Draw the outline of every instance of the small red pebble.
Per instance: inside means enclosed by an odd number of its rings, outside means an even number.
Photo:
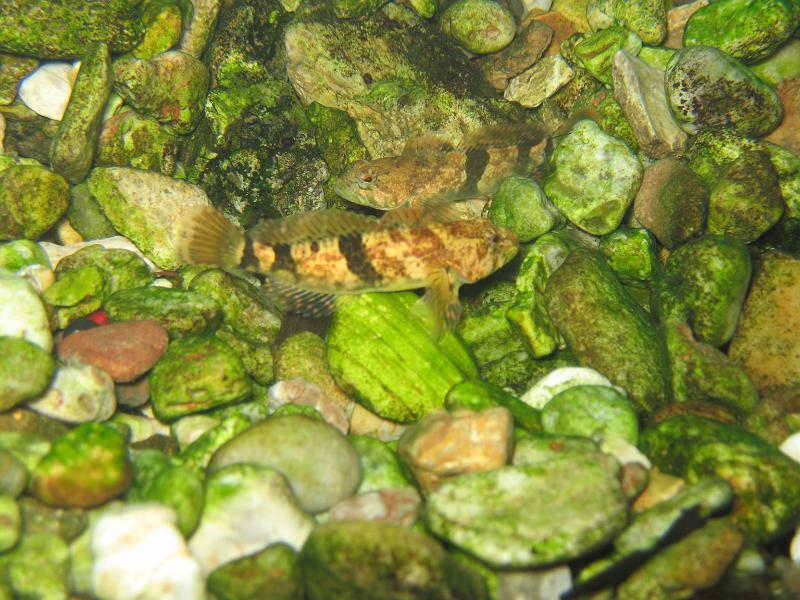
[[[109,319],[104,309],[100,309],[85,317],[100,326],[105,325],[109,323]]]

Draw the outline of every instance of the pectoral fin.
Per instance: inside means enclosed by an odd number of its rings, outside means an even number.
[[[443,269],[435,273],[431,278],[425,294],[415,307],[415,311],[425,311],[431,319],[434,337],[438,339],[446,331],[454,330],[461,316],[461,306],[458,299],[458,290],[461,284],[451,273]]]
[[[297,313],[306,317],[317,318],[333,314],[335,307],[335,295],[306,289],[299,287],[272,277],[266,277],[262,285],[262,292],[268,296],[286,311]]]

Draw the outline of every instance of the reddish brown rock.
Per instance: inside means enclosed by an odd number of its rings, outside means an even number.
[[[106,371],[115,382],[126,382],[134,380],[150,369],[161,357],[167,349],[168,335],[165,329],[155,321],[130,321],[102,326],[75,333],[66,337],[59,347],[59,355],[62,360],[74,360],[99,367]]]
[[[553,30],[552,38],[545,52],[545,56],[554,56],[560,54],[560,47],[562,42],[577,32],[575,24],[559,12],[547,12],[547,13],[536,15],[534,19],[549,26]]]
[[[786,149],[796,154],[800,154],[800,79],[783,81],[778,87],[777,91],[782,103],[784,111],[784,117],[778,128],[771,132],[765,139]]]
[[[504,90],[510,78],[520,74],[536,62],[549,45],[554,31],[545,22],[533,20],[525,27],[521,31],[505,49],[481,59],[481,65],[488,80],[499,91]]]

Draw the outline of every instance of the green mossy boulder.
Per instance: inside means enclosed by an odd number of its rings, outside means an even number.
[[[705,236],[686,243],[671,254],[653,290],[652,302],[655,315],[663,322],[673,322],[682,321],[688,323],[697,339],[716,347],[722,346],[732,337],[751,277],[751,260],[746,246],[734,238],[718,236]]]
[[[486,585],[481,576],[450,556],[438,543],[426,535],[401,527],[378,522],[363,522],[354,521],[323,524],[316,527],[300,553],[300,560],[309,600],[367,600],[378,598],[397,600],[425,597],[448,599],[481,600],[488,598]],[[397,576],[402,573],[415,573],[413,580]]]
[[[588,35],[578,41],[574,48],[575,56],[591,75],[603,83],[612,85],[612,63],[614,54],[621,49],[625,50],[631,55],[636,56],[642,48],[642,41],[637,34],[617,24]]]
[[[494,194],[487,216],[492,222],[512,230],[519,238],[521,242],[528,242],[561,225],[564,219],[556,208],[548,199],[537,182],[527,177],[512,176],[505,179]]]
[[[661,471],[685,478],[690,484],[710,475],[716,475],[727,480],[735,491],[735,498],[731,516],[738,529],[751,541],[765,542],[790,531],[796,524],[800,509],[800,465],[770,444],[742,428],[697,416],[677,416],[657,423],[645,430],[640,440],[640,448]]]
[[[487,54],[499,51],[510,44],[516,32],[516,22],[510,11],[499,3],[492,0],[456,0],[446,5],[439,18],[439,26],[444,33],[452,38],[465,49],[475,54]]]
[[[69,191],[67,182],[59,175],[41,166],[28,164],[11,165],[0,173],[0,241],[24,238],[36,240],[54,225],[67,209],[69,202]]]
[[[123,492],[131,482],[133,471],[127,455],[127,450],[123,436],[113,426],[97,423],[84,423],[54,441],[50,450],[37,465],[31,476],[30,490],[34,497],[52,506],[88,508],[102,504]]]
[[[597,436],[606,437],[620,437],[635,445],[638,439],[639,432],[638,417],[631,402],[623,395],[613,388],[605,386],[574,386],[557,394],[546,404],[541,413],[542,430],[548,433],[589,437]]]
[[[0,412],[8,410],[21,402],[33,399],[45,391],[50,382],[55,369],[55,362],[49,354],[36,345],[22,338],[12,337],[0,337]]]
[[[638,411],[649,412],[665,404],[670,398],[668,380],[668,361],[664,344],[650,316],[630,297],[603,258],[593,250],[577,249],[570,254],[559,269],[550,277],[546,291],[546,305],[549,313],[571,350],[582,365],[595,369],[626,390]]]
[[[298,553],[286,544],[278,543],[270,545],[258,552],[227,563],[217,568],[209,575],[208,588],[221,600],[301,600],[303,596],[303,579],[298,563]]]
[[[104,122],[100,135],[95,165],[99,167],[110,166],[120,166],[155,171],[168,175],[174,174],[180,146],[182,140],[170,129],[161,125],[155,118],[142,115],[129,107],[121,112],[109,118]]]
[[[649,281],[653,278],[658,269],[657,245],[652,235],[645,229],[634,229],[622,226],[613,232],[600,239],[599,249],[606,258],[609,265],[623,281]]]
[[[151,399],[155,413],[161,420],[171,420],[186,415],[233,403],[246,398],[251,392],[251,384],[240,359],[223,341],[212,337],[188,337],[171,343],[166,353],[151,371]]]

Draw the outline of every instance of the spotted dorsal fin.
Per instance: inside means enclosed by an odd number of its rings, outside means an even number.
[[[544,124],[523,123],[511,125],[496,125],[484,127],[473,131],[467,134],[458,145],[457,149],[466,153],[472,150],[507,147],[518,145],[535,145],[550,135],[549,129]]]
[[[429,134],[410,138],[405,145],[401,155],[406,156],[413,155],[422,156],[454,151],[455,147],[454,144],[448,140],[440,136]]]
[[[326,209],[292,215],[284,218],[264,220],[255,225],[249,232],[253,239],[264,244],[289,244],[371,231],[377,228],[379,221],[373,217],[345,210],[331,209]]]
[[[335,308],[335,295],[328,293],[305,289],[273,277],[265,277],[261,288],[262,292],[285,311],[299,314],[306,317],[317,318],[332,314]]]

